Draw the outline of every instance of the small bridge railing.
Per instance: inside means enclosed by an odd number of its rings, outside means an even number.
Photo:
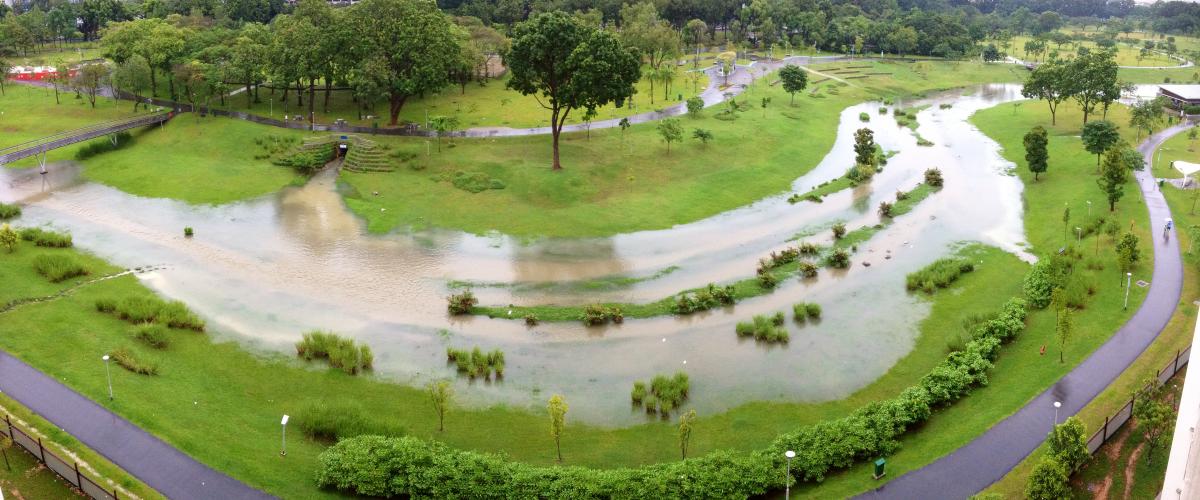
[[[51,150],[110,134],[130,129],[167,121],[173,116],[174,112],[157,112],[157,113],[130,118],[107,121],[75,129],[60,132],[0,149],[0,165],[44,153]]]

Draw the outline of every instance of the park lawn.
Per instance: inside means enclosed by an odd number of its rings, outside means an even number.
[[[1183,177],[1182,173],[1173,167],[1172,163],[1178,160],[1193,163],[1200,163],[1200,149],[1196,149],[1200,139],[1192,139],[1188,137],[1189,132],[1184,132],[1176,135],[1164,142],[1154,157],[1153,174],[1156,178],[1179,178]]]
[[[490,79],[483,85],[471,83],[463,87],[450,85],[435,93],[421,97],[410,98],[400,112],[399,121],[425,125],[427,117],[450,116],[459,118],[458,128],[493,127],[527,128],[549,126],[549,111],[540,106],[535,95],[526,96],[505,87],[510,75]],[[680,103],[679,96],[686,100],[707,88],[708,76],[702,71],[708,66],[702,66],[695,81],[689,76],[692,72],[692,64],[676,67],[676,75],[666,100],[662,84],[656,81],[652,95],[649,79],[642,79],[636,86],[636,93],[626,105],[619,108],[611,104],[597,109],[596,120],[616,118],[658,109]],[[369,114],[376,115],[375,119],[358,119],[358,108],[349,91],[336,91],[331,94],[327,113],[324,106],[324,93],[318,85],[314,110],[318,123],[330,123],[339,118],[353,125],[370,126],[377,123],[382,127],[388,126],[388,104],[381,101]],[[227,97],[225,107],[214,100],[213,107],[247,112],[281,119],[286,115],[307,115],[308,96],[305,92],[303,109],[298,108],[295,93],[290,94],[286,110],[278,92],[275,103],[270,102],[271,92],[263,88],[259,93],[260,103],[250,103],[244,92]],[[578,110],[568,116],[568,123],[583,123],[583,110]]]
[[[114,483],[124,490],[144,499],[159,499],[161,495],[51,423],[42,418],[4,394],[0,393],[0,415],[6,415],[25,432],[40,435],[46,448],[65,460],[69,455],[79,462],[80,470],[89,477],[111,491]],[[12,475],[6,476],[7,469],[0,469],[0,485],[7,494],[14,487],[20,492],[20,496],[12,495],[17,498],[37,499],[75,497],[68,494],[71,487],[48,469],[25,475],[37,463],[35,457],[24,452],[16,445],[9,451],[9,458],[14,459]],[[14,455],[21,455],[30,462],[26,466],[18,467]],[[47,486],[43,494],[41,486]],[[55,488],[51,489],[49,479]]]
[[[277,191],[283,187],[303,182],[305,178],[289,168],[274,165],[267,159],[255,159],[265,152],[255,141],[268,135],[303,137],[305,132],[263,126],[240,120],[213,117],[203,118],[190,113],[178,116],[162,128],[152,127],[135,132],[133,144],[123,149],[95,156],[84,161],[84,176],[91,180],[109,185],[138,196],[169,198],[195,204],[219,204],[252,198]]]
[[[92,108],[85,99],[76,99],[73,92],[60,92],[59,103],[55,103],[54,90],[9,82],[5,84],[5,92],[0,98],[0,149],[61,132],[134,115],[131,104],[97,97],[96,108]],[[53,150],[47,156],[49,160],[63,160],[72,158],[81,144]],[[26,159],[12,165],[18,167],[28,167],[36,164],[33,159]]]
[[[725,105],[705,110],[701,118],[680,117],[686,139],[671,146],[669,155],[654,123],[637,125],[622,133],[618,128],[566,134],[561,141],[563,171],[551,172],[548,136],[464,140],[456,138],[452,149],[444,139],[441,153],[428,139],[382,137],[378,139],[398,151],[414,152],[418,157],[391,174],[344,173],[342,179],[348,186],[347,205],[366,220],[370,231],[381,233],[401,228],[448,227],[481,234],[495,231],[518,236],[584,237],[666,228],[708,217],[787,190],[795,179],[817,165],[832,147],[840,114],[845,107],[868,100],[956,87],[975,81],[1019,81],[1016,66],[969,63],[926,63],[922,74],[905,62],[820,64],[825,69],[871,64],[863,73],[887,73],[845,83],[827,81],[797,95],[794,107],[788,94],[762,77],[736,101],[751,104],[732,121],[719,120],[716,115]],[[501,181],[507,187],[475,194],[461,190],[442,179],[458,172],[478,173]],[[697,127],[711,131],[715,138],[706,145],[689,137]],[[764,114],[760,101],[765,97],[772,99]]]
[[[80,253],[73,258],[90,272],[87,276],[69,279],[58,283],[52,283],[36,271],[33,266],[34,257],[45,252],[25,241],[11,252],[0,251],[0,257],[8,264],[0,268],[0,283],[5,283],[0,289],[0,308],[17,299],[49,296],[71,287],[79,282],[119,272],[120,269],[87,253]],[[15,227],[17,223],[10,221]]]
[[[55,65],[60,60],[68,64],[73,64],[88,60],[102,59],[104,51],[95,40],[87,42],[69,42],[57,44],[47,44],[32,51],[27,55],[20,55],[10,58],[10,62],[14,65]]]
[[[5,498],[28,499],[53,499],[86,498],[82,495],[75,493],[72,486],[52,471],[40,463],[34,456],[18,446],[14,446],[4,454],[8,459],[0,458],[0,489]]]
[[[1143,58],[1139,59],[1141,44],[1133,47],[1119,40],[1115,46],[1118,50],[1116,57],[1117,64],[1121,66],[1141,66],[1145,67],[1166,66],[1175,66],[1182,63],[1170,57],[1164,52],[1152,51]],[[1059,54],[1059,59],[1069,59],[1074,57],[1079,47],[1086,47],[1091,50],[1097,50],[1098,46],[1094,42],[1090,41],[1076,41],[1060,47],[1051,42],[1047,43],[1046,53],[1041,55],[1040,60],[1048,60],[1050,52],[1057,50]],[[1031,60],[1032,55],[1028,54],[1024,51],[1024,44],[1033,39],[1028,36],[1019,36],[1012,39],[1012,44],[1008,50],[1010,55],[1026,60]]]
[[[1158,337],[1119,378],[1077,414],[1085,425],[1089,436],[1102,426],[1105,420],[1127,403],[1134,391],[1143,386],[1148,378],[1154,376],[1168,364],[1172,362],[1180,351],[1191,344],[1197,319],[1198,308],[1193,302],[1200,299],[1200,267],[1185,264],[1183,286],[1179,303],[1167,325]],[[1042,446],[986,491],[998,493],[1007,498],[1021,497],[1031,471],[1045,451]],[[1200,214],[1191,212],[1192,194],[1167,185],[1162,188],[1178,229],[1200,224]],[[1197,243],[1187,230],[1178,230],[1173,233],[1180,239],[1181,252],[1185,252],[1185,262],[1196,258],[1186,254]]]

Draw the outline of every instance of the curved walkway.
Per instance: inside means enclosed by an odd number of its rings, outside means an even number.
[[[966,498],[982,490],[1000,479],[1041,444],[1051,429],[1055,416],[1054,401],[1063,403],[1058,415],[1060,420],[1075,414],[1111,384],[1155,339],[1171,318],[1180,299],[1183,271],[1177,239],[1173,236],[1165,242],[1161,237],[1165,220],[1171,216],[1169,207],[1148,170],[1134,173],[1149,210],[1154,258],[1154,268],[1150,288],[1140,308],[1110,339],[1055,384],[1038,395],[1019,410],[964,446],[930,464],[906,474],[858,498]],[[1167,139],[1187,129],[1186,125],[1177,125],[1152,136],[1139,146],[1149,165],[1153,152]]]
[[[5,352],[0,351],[0,391],[6,394],[63,430],[160,493],[171,499],[262,499],[271,497],[201,463],[114,413]],[[273,456],[267,450],[263,456],[269,459]]]

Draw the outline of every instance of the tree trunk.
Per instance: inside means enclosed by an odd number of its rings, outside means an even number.
[[[560,162],[559,146],[560,126],[552,126],[552,152],[553,156],[552,165],[552,170],[558,171],[563,169]]]
[[[296,85],[297,89],[297,104],[300,109],[303,109],[304,104],[303,103],[303,90],[302,81],[297,80]]]
[[[169,95],[171,96],[171,100],[176,101],[178,100],[178,96],[177,96],[174,84],[174,78],[168,78],[169,86]]]
[[[248,80],[245,86],[245,91],[247,95],[247,108],[249,109],[253,104],[253,100],[254,96],[251,93],[251,85]]]
[[[309,90],[309,106],[308,108],[309,114],[308,118],[310,122],[310,128],[314,128],[315,120],[314,105],[315,107],[315,79],[310,79]]]
[[[398,125],[398,116],[408,96],[393,92],[390,96],[389,100],[390,126],[394,126]]]
[[[652,73],[648,79],[650,84],[650,90],[649,94],[650,100],[650,104],[653,105],[654,103],[654,81],[655,79]]]
[[[150,77],[151,81],[151,85],[152,97],[157,97],[156,74],[157,70],[151,67]]]
[[[329,102],[332,89],[332,77],[325,77],[325,92],[323,106],[323,112],[328,113]]]

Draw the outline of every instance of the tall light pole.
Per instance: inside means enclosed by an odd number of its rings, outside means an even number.
[[[106,371],[106,376],[108,387],[109,397],[110,401],[113,400],[113,392],[111,380],[111,374],[109,368],[109,364],[110,356],[106,354],[101,358],[104,362]]]
[[[289,420],[289,416],[285,414],[282,418],[281,423],[281,449],[280,453],[281,457],[286,457],[286,426]]]
[[[1078,227],[1075,228],[1077,232],[1077,243],[1080,243],[1081,241],[1081,227],[1076,226]]]
[[[1092,207],[1092,203],[1089,199],[1087,202],[1088,211],[1088,215],[1090,219]]]
[[[785,478],[785,500],[790,500],[790,484],[791,480],[790,471],[790,466],[791,460],[795,457],[796,453],[790,449],[785,452],[785,456],[787,460],[787,475]]]
[[[1128,309],[1128,301],[1131,284],[1131,279],[1132,273],[1127,271],[1127,283],[1123,309]]]
[[[1057,421],[1059,408],[1061,407],[1061,402],[1057,401],[1055,401],[1053,405],[1055,409],[1054,422],[1054,426],[1057,426]]]

